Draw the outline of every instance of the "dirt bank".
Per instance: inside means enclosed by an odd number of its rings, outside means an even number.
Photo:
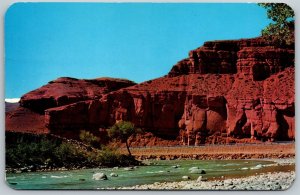
[[[131,148],[131,152],[136,158],[140,160],[153,159],[165,160],[180,159],[201,159],[205,160],[220,159],[254,159],[273,158],[271,159],[293,158],[295,155],[295,145],[293,141],[288,143],[276,143],[254,144],[246,144],[224,145],[209,145],[194,147],[186,147],[182,146],[180,147],[139,147]],[[125,148],[121,148],[119,150],[122,154],[127,152]]]

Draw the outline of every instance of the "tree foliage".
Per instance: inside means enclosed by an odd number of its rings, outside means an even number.
[[[273,22],[269,24],[266,28],[262,30],[262,34],[266,39],[271,40],[280,44],[284,44],[285,43],[289,45],[294,43],[294,12],[292,8],[286,4],[284,3],[259,3],[258,5],[266,9],[268,18],[272,20]]]
[[[126,146],[129,154],[131,157],[131,153],[129,149],[128,138],[132,135],[136,133],[137,131],[133,123],[132,123],[128,121],[121,121],[114,124],[109,130],[108,128],[108,133],[109,137],[113,138],[114,139],[120,140],[121,142],[126,143]]]

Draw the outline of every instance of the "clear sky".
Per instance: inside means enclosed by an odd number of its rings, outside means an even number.
[[[265,10],[253,3],[210,4],[198,3],[183,4],[131,3],[17,3],[10,7],[5,16],[5,98],[18,98],[24,94],[45,84],[49,81],[64,76],[80,78],[114,77],[132,80],[138,83],[165,75],[177,61],[187,57],[189,51],[201,46],[204,41],[227,39],[252,38],[260,35],[261,30],[270,22],[267,18]]]

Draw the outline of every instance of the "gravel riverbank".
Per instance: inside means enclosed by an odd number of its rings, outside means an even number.
[[[263,174],[242,178],[230,179],[210,181],[197,181],[195,180],[191,181],[169,182],[165,182],[161,183],[157,182],[153,184],[140,185],[129,187],[123,187],[117,189],[128,190],[285,190],[289,188],[292,184],[295,178],[295,172],[294,171],[290,172],[280,172]]]
[[[156,182],[152,184],[138,185],[135,186],[118,188],[124,190],[185,190],[286,190],[292,185],[295,178],[295,174],[294,170],[289,172],[283,172],[265,173],[257,175],[241,178],[236,178],[220,180],[205,181],[201,181],[201,179],[195,180],[191,180],[176,182],[164,182],[162,183]],[[295,164],[295,159],[291,158],[292,159],[271,159],[279,165]]]

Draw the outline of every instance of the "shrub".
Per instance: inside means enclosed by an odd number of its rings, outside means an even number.
[[[11,141],[7,141],[6,146],[6,167],[15,168],[20,168],[30,166],[34,166],[38,168],[41,164],[49,168],[65,167],[68,168],[91,167],[95,167],[104,166],[108,167],[117,166],[127,166],[131,164],[137,164],[133,157],[129,157],[125,155],[121,155],[114,150],[116,149],[104,147],[102,150],[96,149],[89,151],[88,149],[77,144],[72,143],[47,137],[31,138],[27,134],[26,136],[22,136],[16,140]]]
[[[82,142],[88,145],[96,148],[100,148],[99,138],[95,136],[90,132],[88,131],[83,130],[79,132],[81,133],[80,134],[79,137]]]
[[[104,148],[99,152],[97,161],[103,166],[112,167],[110,166],[115,166],[119,165],[118,158],[119,158],[119,154],[114,150],[110,148],[106,147]]]

